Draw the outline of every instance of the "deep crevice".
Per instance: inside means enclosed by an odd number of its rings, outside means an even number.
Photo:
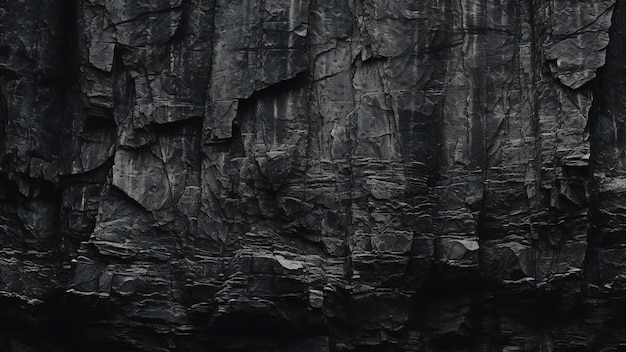
[[[614,155],[611,149],[620,147],[620,142],[614,129],[622,126],[614,126],[616,115],[625,108],[618,106],[621,99],[620,93],[626,92],[626,86],[623,82],[618,83],[622,75],[614,65],[614,59],[617,64],[622,57],[624,41],[623,37],[626,25],[623,20],[625,10],[618,1],[613,8],[612,23],[609,32],[609,43],[606,49],[606,58],[605,65],[597,70],[595,78],[591,81],[590,88],[593,93],[593,99],[589,114],[587,126],[590,136],[589,184],[590,193],[589,202],[589,227],[587,235],[587,246],[583,263],[584,279],[588,284],[600,284],[604,281],[600,272],[599,251],[604,247],[608,246],[607,240],[612,243],[620,243],[619,238],[613,238],[611,231],[604,233],[603,228],[609,227],[600,208],[604,200],[595,175],[604,174],[608,177],[617,176],[625,170],[619,170],[619,155]],[[583,292],[589,293],[583,285]],[[608,169],[609,165],[615,166]],[[611,164],[606,165],[607,160]]]

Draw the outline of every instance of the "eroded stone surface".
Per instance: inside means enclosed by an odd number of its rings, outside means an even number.
[[[624,345],[622,309],[626,287],[623,231],[626,185],[623,138],[626,85],[623,53],[626,9],[615,1],[454,1],[160,0],[140,1],[106,0],[18,1],[0,4],[0,312],[0,351],[33,351],[325,351],[616,350]]]

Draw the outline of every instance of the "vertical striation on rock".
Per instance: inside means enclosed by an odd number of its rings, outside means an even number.
[[[626,168],[622,130],[626,128],[624,39],[626,8],[615,0],[493,0],[363,1],[339,0],[85,0],[33,1],[15,0],[0,5],[0,351],[314,351],[610,351],[626,346],[622,313],[626,288],[622,211],[626,206]]]

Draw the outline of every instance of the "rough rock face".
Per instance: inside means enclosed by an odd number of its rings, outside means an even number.
[[[626,229],[626,6],[613,0],[396,0],[57,0],[14,0],[0,3],[0,351],[311,351],[618,351],[626,346]]]

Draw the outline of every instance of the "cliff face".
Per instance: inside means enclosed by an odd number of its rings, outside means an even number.
[[[626,344],[624,310],[626,306],[626,118],[626,7],[613,0],[430,0],[426,1],[272,0],[17,0],[0,3],[0,350],[5,351],[499,351],[615,351]]]

